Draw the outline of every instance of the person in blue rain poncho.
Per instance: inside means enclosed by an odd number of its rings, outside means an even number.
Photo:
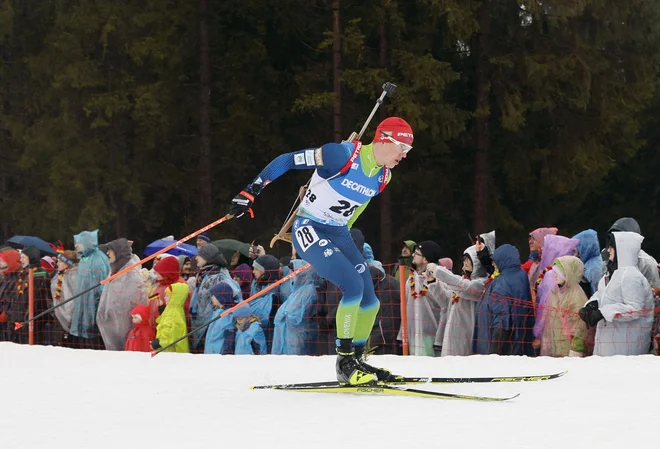
[[[268,255],[261,255],[253,263],[253,272],[254,276],[251,288],[251,296],[253,296],[279,279],[280,268],[279,262],[274,256]],[[263,327],[265,328],[269,326],[271,318],[275,316],[276,310],[273,308],[279,307],[279,288],[275,288],[257,298],[251,302],[251,307],[253,312],[260,320]]]
[[[244,304],[232,313],[236,321],[236,336],[235,355],[258,355],[267,354],[267,347],[265,334],[261,326],[258,318],[252,314],[251,308],[249,304]]]
[[[110,270],[110,265],[108,257],[98,249],[98,230],[84,231],[74,236],[75,248],[80,261],[78,267],[78,276],[75,288],[74,296],[95,286],[108,277]],[[104,288],[100,286],[75,299],[70,329],[70,335],[80,338],[75,345],[79,345],[83,347],[95,347],[99,348],[102,343],[96,323],[96,317],[99,300]]]
[[[600,254],[599,240],[596,231],[592,229],[586,229],[572,237],[580,241],[577,246],[578,256],[584,265],[584,277],[590,285],[590,290],[587,294],[588,298],[598,290],[598,284],[602,275],[602,260]]]
[[[233,354],[236,334],[234,313],[231,313],[210,324],[207,330],[204,349],[204,354]],[[231,285],[225,281],[221,281],[214,285],[209,292],[213,309],[212,314],[209,320],[214,319],[236,304],[234,291]]]
[[[475,311],[475,323],[473,352],[477,354],[524,355],[533,355],[531,343],[533,338],[532,330],[534,321],[528,277],[521,268],[520,255],[517,249],[511,245],[505,244],[496,249],[493,256],[493,260],[496,270],[487,283],[485,292]]]
[[[312,355],[316,353],[315,348],[318,338],[318,326],[313,318],[316,314],[317,300],[316,284],[320,281],[319,275],[312,267],[295,276],[293,290],[289,297],[280,307],[275,317],[275,325],[272,354],[285,355]],[[306,262],[300,259],[292,261],[294,270],[303,266]]]
[[[200,270],[196,278],[194,292],[191,301],[191,314],[192,328],[198,327],[210,321],[215,310],[211,298],[211,289],[218,283],[223,282],[229,285],[233,292],[236,303],[242,299],[242,294],[240,286],[232,277],[230,273],[227,269],[227,262],[215,245],[211,244],[202,246],[199,250],[196,259],[197,265]],[[208,328],[205,328],[192,334],[189,339],[191,348],[194,349],[198,347],[203,339]]]

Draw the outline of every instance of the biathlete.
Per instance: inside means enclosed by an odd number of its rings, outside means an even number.
[[[293,244],[298,255],[313,266],[320,275],[340,288],[343,295],[336,314],[337,337],[336,341],[337,351],[336,372],[339,383],[356,385],[386,380],[392,376],[389,371],[366,364],[363,359],[366,344],[379,309],[379,301],[375,294],[371,277],[364,258],[352,240],[349,229],[373,197],[382,192],[391,178],[391,171],[412,149],[413,133],[409,124],[401,118],[391,116],[378,125],[373,142],[367,146],[359,142],[329,143],[319,147],[283,154],[271,161],[255,179],[231,201],[230,213],[238,218],[248,211],[264,187],[291,169],[315,169],[293,224]]]

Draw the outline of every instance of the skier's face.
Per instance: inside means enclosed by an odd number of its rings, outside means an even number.
[[[395,141],[387,141],[381,142],[374,143],[373,150],[374,148],[374,156],[378,165],[382,166],[386,166],[391,169],[395,167],[400,161],[406,157],[407,152],[412,147],[399,143],[395,143]]]

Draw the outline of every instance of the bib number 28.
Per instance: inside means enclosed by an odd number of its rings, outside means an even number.
[[[299,228],[295,231],[296,239],[302,250],[304,252],[310,248],[313,244],[319,240],[319,238],[312,226],[304,226]]]
[[[345,217],[350,217],[355,211],[358,207],[358,205],[352,205],[347,201],[343,200],[339,200],[337,205],[330,207],[329,210],[338,214],[342,214]]]

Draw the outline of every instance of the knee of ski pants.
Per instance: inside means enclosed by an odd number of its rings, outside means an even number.
[[[350,304],[360,303],[363,297],[364,289],[364,282],[361,276],[355,270],[350,274],[346,273],[343,277],[343,282],[338,286],[341,290],[343,294],[341,302],[346,305],[352,305]]]

